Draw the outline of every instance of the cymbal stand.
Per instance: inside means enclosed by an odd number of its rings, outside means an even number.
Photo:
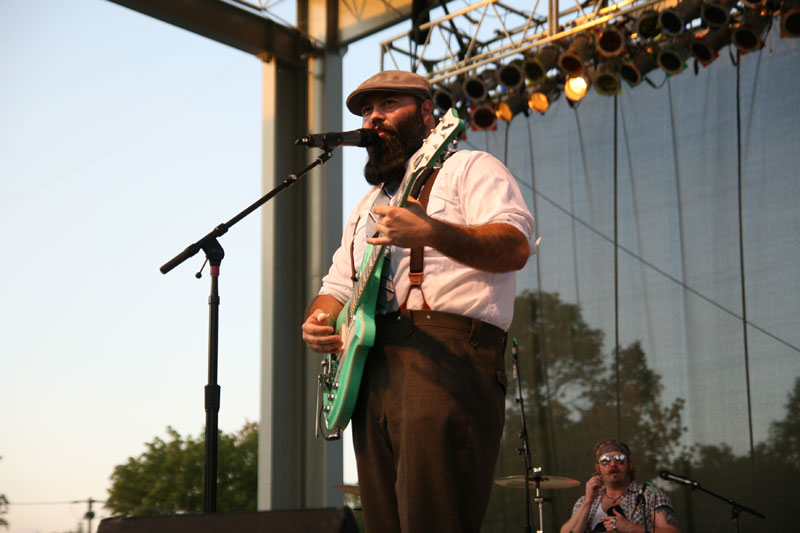
[[[532,532],[531,518],[529,482],[532,478],[535,483],[535,496],[534,501],[538,504],[539,518],[539,527],[543,528],[543,520],[542,503],[551,499],[541,497],[540,488],[542,476],[541,468],[532,468],[531,464],[529,443],[528,438],[520,374],[518,366],[518,344],[516,339],[512,339],[512,346],[511,350],[513,374],[517,382],[518,395],[515,401],[520,407],[521,419],[521,430],[519,434],[522,443],[522,447],[517,449],[518,454],[523,457],[524,465],[524,480],[526,511],[526,524],[524,528],[525,533]],[[543,529],[538,529],[536,533],[542,533]],[[533,471],[533,478],[530,477],[530,471]]]

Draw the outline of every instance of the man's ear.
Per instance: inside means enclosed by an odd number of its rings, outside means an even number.
[[[428,99],[422,101],[422,103],[420,108],[423,119],[427,127],[432,129],[435,126],[434,122],[433,115],[434,106],[432,100]]]

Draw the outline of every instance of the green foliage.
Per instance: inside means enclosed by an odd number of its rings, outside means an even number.
[[[123,516],[165,514],[188,512],[201,512],[203,507],[204,464],[205,450],[204,435],[197,438],[189,436],[184,438],[172,428],[167,427],[168,442],[157,437],[151,442],[145,444],[147,450],[137,458],[130,457],[126,463],[115,467],[111,479],[112,483],[106,505],[114,514]],[[247,423],[237,434],[219,434],[218,455],[217,510],[223,512],[256,510],[258,433],[256,423]]]

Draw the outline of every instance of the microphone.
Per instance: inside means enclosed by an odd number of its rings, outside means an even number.
[[[700,486],[698,482],[693,480],[686,477],[675,474],[668,471],[660,471],[659,476],[663,479],[683,484],[696,488]]]
[[[330,132],[318,134],[310,134],[295,140],[295,145],[300,145],[310,147],[318,147],[327,149],[331,149],[340,146],[350,146],[365,147],[374,145],[379,142],[379,136],[377,132],[371,129],[362,128],[355,130],[343,132]]]
[[[642,484],[642,486],[640,489],[637,493],[634,508],[635,510],[639,505],[640,503],[645,501],[644,498],[644,494],[646,490],[647,486],[646,484]]]

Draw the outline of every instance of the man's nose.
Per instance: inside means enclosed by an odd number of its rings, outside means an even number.
[[[378,125],[385,120],[385,115],[381,111],[376,108],[371,111],[371,112],[364,116],[363,121],[364,126],[371,126]]]

